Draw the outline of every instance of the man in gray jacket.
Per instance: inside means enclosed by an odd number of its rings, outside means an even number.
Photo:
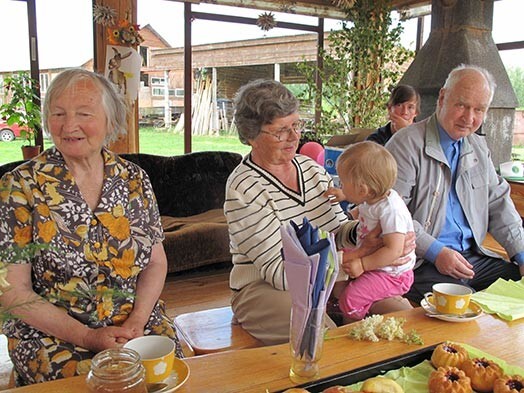
[[[449,282],[467,285],[478,291],[484,289],[498,278],[519,280],[524,273],[524,232],[522,221],[511,200],[509,184],[497,174],[484,138],[475,134],[484,120],[496,87],[493,77],[481,67],[461,65],[451,71],[439,95],[435,114],[396,133],[386,146],[396,159],[398,166],[398,179],[394,188],[404,199],[413,217],[417,236],[415,280],[410,292],[406,296],[417,304],[436,282]],[[508,262],[481,246],[488,231],[506,250],[512,261]]]

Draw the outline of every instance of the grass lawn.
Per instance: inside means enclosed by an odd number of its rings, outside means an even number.
[[[517,160],[524,161],[524,146],[513,146],[512,149],[512,158],[513,160]]]
[[[184,146],[183,135],[170,132],[147,128],[140,130],[139,137],[139,147],[140,153],[146,153],[165,156],[178,155],[183,154]],[[250,146],[242,145],[237,136],[192,136],[192,151],[231,151],[240,153],[244,155],[250,150]],[[0,142],[0,165],[9,162],[20,160],[22,159],[21,147],[25,142],[20,139],[10,142]],[[51,146],[51,141],[47,139],[44,141],[46,149]]]
[[[183,135],[152,128],[145,128],[140,130],[139,139],[140,137],[139,147],[140,153],[146,153],[165,156],[178,155],[183,154],[184,146]],[[192,141],[192,151],[229,151],[241,153],[243,155],[249,152],[251,147],[241,144],[237,136],[224,136],[193,136]],[[22,158],[21,146],[25,143],[20,138],[12,142],[0,142],[0,165],[6,163],[23,159]],[[514,160],[519,160],[524,161],[524,146],[513,146],[512,155]],[[49,139],[45,139],[45,144],[46,148],[52,145]]]

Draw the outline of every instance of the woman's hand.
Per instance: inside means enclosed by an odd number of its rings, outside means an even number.
[[[109,327],[104,327],[92,329],[88,329],[87,333],[84,337],[84,341],[81,346],[93,352],[97,353],[105,349],[117,347],[120,347],[135,336],[132,330],[124,327],[108,326]]]
[[[409,121],[391,111],[389,113],[389,119],[390,117],[392,131],[395,132],[399,130],[412,124],[413,120]]]
[[[356,250],[359,254],[354,257],[356,258],[361,258],[365,256],[370,255],[383,246],[383,241],[381,236],[382,230],[379,223],[376,227],[365,236],[362,243]]]
[[[134,336],[133,338],[139,337],[144,335],[144,328],[147,323],[149,315],[147,315],[143,318],[132,312],[127,319],[123,322],[121,326],[126,328],[132,331]]]
[[[355,249],[346,251],[344,254],[348,259],[362,258],[373,253],[384,245],[381,236],[382,229],[379,223],[375,228],[366,235],[360,247]],[[403,256],[392,262],[391,265],[396,266],[406,263],[409,259],[408,254],[416,249],[416,236],[414,232],[408,232],[405,237],[403,252]]]

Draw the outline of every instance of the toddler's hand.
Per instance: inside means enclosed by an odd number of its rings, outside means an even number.
[[[353,259],[348,259],[343,261],[342,266],[342,267],[344,271],[350,278],[354,279],[358,277],[364,273],[364,271],[361,258],[357,258]]]
[[[331,187],[327,189],[323,195],[323,196],[327,198],[332,202],[341,202],[346,200],[346,198],[342,190],[338,188],[335,187]]]

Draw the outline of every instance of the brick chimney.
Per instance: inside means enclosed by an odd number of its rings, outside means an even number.
[[[511,154],[514,114],[518,101],[492,37],[493,0],[432,0],[431,32],[427,41],[417,54],[413,62],[404,75],[400,83],[413,85],[421,95],[421,113],[417,118],[422,119],[434,113],[439,91],[443,85],[448,74],[454,67],[462,63],[478,65],[490,71],[496,80],[497,86],[491,106],[486,119],[479,133],[486,135],[488,145],[491,149],[493,162],[497,168],[500,162],[511,160]]]

